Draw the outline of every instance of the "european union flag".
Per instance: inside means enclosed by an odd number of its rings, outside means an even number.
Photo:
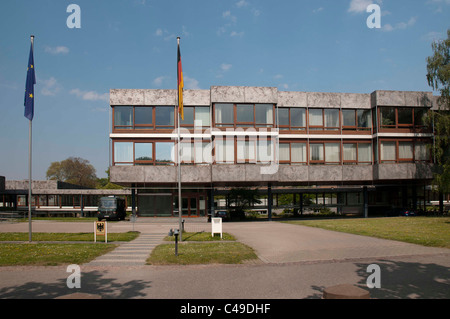
[[[25,93],[25,98],[24,103],[25,109],[24,116],[32,121],[34,114],[34,86],[36,83],[34,64],[33,51],[33,45],[31,45],[28,65],[27,74]]]

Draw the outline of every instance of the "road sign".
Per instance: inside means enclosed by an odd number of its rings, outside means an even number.
[[[105,221],[95,221],[94,224],[94,239],[95,243],[96,241],[97,236],[105,236],[105,243],[107,243],[107,222]]]

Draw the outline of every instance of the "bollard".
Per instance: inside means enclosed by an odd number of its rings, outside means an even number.
[[[323,295],[323,299],[370,299],[370,293],[365,290],[355,286],[347,284],[343,284],[335,286],[324,289]]]

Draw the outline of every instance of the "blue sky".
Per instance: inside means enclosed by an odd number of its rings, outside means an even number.
[[[376,90],[394,90],[431,91],[426,81],[426,57],[431,56],[431,41],[444,38],[450,25],[450,0],[235,0],[231,1],[219,0],[113,0],[1,0],[0,7],[0,174],[10,180],[28,178],[28,121],[23,115],[23,98],[31,34],[35,35],[35,62],[37,82],[35,89],[35,116],[33,122],[33,179],[43,179],[51,162],[63,160],[71,156],[81,157],[93,163],[99,177],[104,177],[109,164],[109,89],[116,88],[176,89],[176,37],[180,35],[185,89],[208,89],[213,85],[270,86],[289,91],[370,93]],[[369,15],[365,10],[371,2],[381,7],[381,29],[369,29],[365,23]],[[71,2],[81,7],[81,29],[69,29],[65,23],[69,15],[66,10]]]

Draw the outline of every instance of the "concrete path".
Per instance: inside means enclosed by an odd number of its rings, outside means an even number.
[[[312,262],[325,261],[337,261],[357,259],[402,256],[441,254],[450,254],[450,249],[428,247],[401,242],[356,235],[291,224],[275,222],[243,222],[241,223],[224,223],[224,231],[235,235],[238,241],[242,242],[255,249],[258,256],[264,263]]]
[[[121,244],[120,246],[113,251],[104,255],[100,256],[94,260],[84,265],[87,266],[141,266],[146,264],[146,260],[149,256],[155,247],[163,242],[163,239],[168,233],[144,233],[131,242]]]

